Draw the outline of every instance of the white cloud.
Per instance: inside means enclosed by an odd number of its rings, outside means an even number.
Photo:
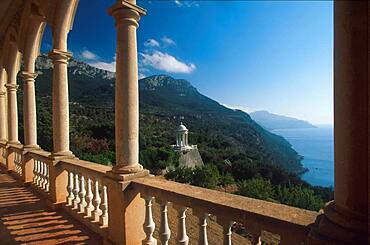
[[[98,61],[94,61],[92,62],[88,62],[88,64],[94,67],[105,70],[112,72],[115,72],[116,68],[116,61],[113,61],[109,63],[109,62]]]
[[[161,38],[161,40],[164,44],[169,46],[172,45],[176,45],[176,44],[174,40],[166,36],[165,36]]]
[[[142,78],[148,77],[144,74],[139,72],[138,77],[140,79],[144,79]]]
[[[244,106],[236,105],[236,106],[234,105],[220,104],[228,108],[235,110],[241,110],[248,113],[254,112],[255,110],[251,108]]]
[[[144,66],[149,66],[158,70],[159,70],[171,73],[185,73],[187,74],[192,72],[196,69],[195,65],[191,63],[187,64],[180,61],[173,56],[169,54],[160,52],[161,51],[155,51],[151,54],[147,53],[140,53],[142,59],[141,61]]]
[[[197,1],[181,0],[174,0],[174,3],[179,7],[199,7],[199,3]]]
[[[96,60],[100,58],[94,53],[88,50],[85,50],[81,52],[80,56],[85,59],[90,60]]]
[[[144,46],[149,47],[158,47],[160,46],[159,42],[154,39],[148,39],[144,44]]]

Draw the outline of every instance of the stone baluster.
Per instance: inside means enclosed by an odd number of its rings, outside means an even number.
[[[35,160],[33,166],[33,183],[36,183],[37,171],[37,160]]]
[[[177,209],[178,215],[178,236],[177,238],[178,242],[176,242],[180,245],[188,245],[189,243],[189,237],[187,236],[186,225],[186,212],[188,208],[187,207],[179,206],[175,206],[176,211]]]
[[[42,167],[42,169],[40,173],[41,179],[40,186],[41,190],[42,188],[43,190],[46,183],[46,179],[44,173],[45,175],[45,170],[46,164],[45,166],[44,162],[40,162],[40,163]]]
[[[99,184],[98,180],[95,180],[94,197],[93,204],[95,208],[92,214],[93,220],[95,222],[99,222],[100,218],[101,213],[102,215],[102,210],[100,208],[101,200],[99,190]]]
[[[247,228],[247,233],[250,234],[251,238],[251,244],[254,245],[261,245],[262,243],[260,238],[261,236],[261,230],[256,228],[255,226],[251,227],[248,227],[247,225],[243,225]],[[286,243],[280,243],[283,244],[288,244]]]
[[[49,165],[47,163],[43,163],[45,164],[45,174],[44,172],[45,180],[45,186],[44,190],[48,192],[49,190]]]
[[[36,166],[35,175],[35,182],[34,182],[37,187],[39,185],[40,177],[39,172],[40,174],[40,163],[37,159],[35,162]]]
[[[92,186],[92,182],[91,178],[88,178],[87,181],[87,192],[86,197],[87,205],[85,211],[86,209],[86,213],[87,217],[91,217],[93,209],[94,209],[93,202],[93,197]]]
[[[86,212],[85,211],[85,207],[87,206],[86,197],[85,180],[84,176],[81,173],[80,182],[80,192],[78,193],[80,198],[79,208],[79,212],[82,213]]]
[[[251,234],[252,236],[251,243],[254,245],[262,245],[261,238],[260,240],[260,235],[258,234]]]
[[[39,178],[38,187],[42,188],[43,187],[43,183],[44,179],[43,176],[44,166],[42,162],[38,162],[40,163],[39,176]]]
[[[159,234],[161,242],[164,245],[168,245],[169,240],[171,236],[171,231],[169,227],[168,220],[168,209],[167,211],[168,202],[166,201],[158,200],[161,210],[161,220]]]
[[[102,215],[100,217],[100,222],[102,226],[107,226],[108,224],[108,204],[107,191],[107,187],[105,186],[103,186],[102,191],[102,201],[101,205]]]
[[[17,168],[18,171],[18,174],[21,175],[22,175],[21,164],[21,156],[17,151],[15,155],[16,157],[17,166],[18,170]]]
[[[193,214],[198,217],[199,231],[199,235],[198,244],[201,245],[208,245],[207,228],[207,220],[209,216],[209,214],[208,213],[200,212],[193,211]]]
[[[76,172],[75,174],[75,183],[73,192],[75,197],[73,201],[73,209],[77,209],[80,207],[78,206],[80,202],[79,191],[80,191],[79,184],[79,176]]]
[[[224,245],[232,245],[232,231],[231,229],[235,222],[231,221],[227,219],[225,219],[221,218],[223,219],[218,219],[218,220],[223,228],[224,238]]]
[[[68,194],[67,199],[67,204],[68,206],[72,206],[73,204],[74,196],[73,192],[74,188],[73,190],[74,184],[74,176],[72,172],[70,170],[68,173],[68,181],[67,190]]]
[[[44,175],[43,177],[44,171],[44,166],[43,162],[40,161],[40,167],[41,165],[40,172],[40,186],[39,186],[42,190],[44,183]]]
[[[146,234],[146,239],[145,237],[144,244],[147,245],[155,245],[157,244],[157,240],[153,237],[153,235],[155,228],[155,224],[153,220],[152,207],[152,203],[153,197],[151,196],[144,196],[146,211],[145,215],[144,230]]]

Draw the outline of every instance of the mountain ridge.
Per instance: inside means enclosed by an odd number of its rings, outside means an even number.
[[[285,129],[295,129],[312,128],[316,128],[316,126],[315,126],[310,123],[306,121],[302,120],[292,117],[282,115],[271,113],[265,110],[260,110],[262,111],[256,111],[248,114],[252,117],[252,119],[262,126],[268,130]]]
[[[152,147],[165,147],[174,143],[174,129],[182,119],[190,130],[190,142],[198,145],[202,157],[205,163],[216,165],[220,169],[228,168],[223,162],[228,161],[234,164],[270,164],[282,167],[289,171],[297,173],[305,171],[300,162],[301,158],[284,138],[269,132],[253,121],[247,113],[230,109],[202,94],[188,81],[183,79],[177,79],[164,75],[155,75],[139,80],[140,98],[140,149],[143,154]],[[81,61],[72,59],[70,63],[68,72],[69,78],[71,141],[72,148],[76,143],[75,138],[83,134],[98,140],[106,140],[110,148],[114,149],[114,74],[95,68]],[[51,117],[51,88],[52,72],[50,63],[47,56],[43,55],[37,59],[36,67],[39,74],[36,87],[38,103],[43,105],[38,116],[38,125],[45,129],[39,131],[50,131]],[[37,135],[46,147],[51,145],[50,132],[41,132]]]

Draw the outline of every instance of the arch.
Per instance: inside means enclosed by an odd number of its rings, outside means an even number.
[[[3,45],[4,54],[3,61],[3,65],[8,75],[8,79],[11,80],[13,79],[16,84],[16,77],[18,72],[20,68],[20,57],[18,37],[18,33],[14,27],[15,26],[12,26],[8,28],[5,38],[4,47]]]
[[[62,0],[58,1],[52,24],[53,42],[53,48],[63,51],[67,51],[67,38],[68,34],[71,29],[73,24],[74,18],[78,4],[78,0]]]
[[[20,22],[19,47],[20,52],[24,54],[28,44],[33,44],[31,45],[35,47],[28,47],[37,51],[31,56],[37,56],[41,40],[41,39],[46,21],[46,17],[45,12],[42,8],[37,0],[28,1],[23,11]],[[36,44],[34,40],[34,39],[36,39]]]
[[[28,72],[34,72],[35,66],[35,61],[40,51],[40,49],[42,38],[46,24],[46,17],[40,7],[33,2],[32,1],[25,11],[24,19],[22,28],[22,32],[21,36],[23,37],[20,49],[23,54],[24,58],[24,70]]]

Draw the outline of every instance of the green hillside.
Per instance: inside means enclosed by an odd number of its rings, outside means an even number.
[[[174,130],[182,119],[190,130],[190,141],[194,144],[198,144],[200,152],[205,163],[213,164],[222,169],[226,160],[234,164],[270,164],[280,166],[287,170],[297,173],[303,171],[300,157],[286,140],[265,130],[253,121],[247,113],[227,108],[215,101],[201,94],[188,81],[161,75],[140,79],[140,147],[143,152],[150,147],[165,148],[174,143]],[[85,155],[82,149],[77,149],[77,144],[82,144],[81,138],[85,138],[83,144],[89,144],[87,137],[95,140],[100,144],[106,143],[105,147],[113,152],[114,146],[114,74],[94,68],[80,61],[71,60],[69,70],[70,112],[72,149]],[[51,144],[51,64],[44,55],[38,59],[37,66],[38,76],[36,86],[38,112],[39,142],[45,148],[51,150]]]
[[[301,164],[301,158],[284,138],[269,132],[254,122],[247,113],[227,108],[215,101],[201,94],[187,81],[163,75],[157,75],[140,80],[140,163],[154,174],[161,174],[163,169],[174,163],[177,156],[170,146],[175,143],[174,130],[182,120],[190,130],[190,143],[197,145],[206,166],[195,169],[178,169],[168,173],[166,177],[173,180],[209,188],[226,188],[237,185],[237,194],[258,198],[314,210],[321,208],[325,202],[332,198],[332,192],[330,188],[313,187],[300,179],[298,174],[305,170]],[[114,144],[114,73],[103,71],[76,60],[71,60],[69,67],[70,121],[71,149],[79,158],[103,164],[115,164]],[[39,75],[36,82],[38,141],[41,147],[46,150],[52,151],[52,111],[51,92],[52,76],[51,63],[43,54],[37,61],[37,71]],[[23,136],[22,117],[22,82],[19,81],[20,89],[18,95],[19,107],[19,133],[21,140]]]

